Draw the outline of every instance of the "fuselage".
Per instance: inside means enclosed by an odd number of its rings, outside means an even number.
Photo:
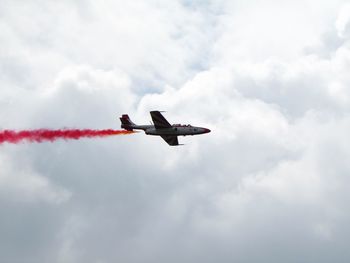
[[[172,125],[172,127],[159,129],[156,129],[154,125],[130,125],[130,128],[144,130],[144,132],[148,135],[155,135],[159,136],[164,135],[183,136],[192,135],[196,135],[208,133],[210,132],[210,130],[206,128],[201,127],[197,127],[189,125]]]
[[[123,114],[120,118],[121,124],[121,128],[131,131],[134,130],[142,130],[148,135],[160,136],[168,145],[172,146],[176,146],[181,145],[178,141],[178,136],[198,135],[208,133],[211,131],[209,129],[201,127],[197,127],[189,125],[173,124],[172,126],[164,117],[160,111],[152,111],[150,112],[154,125],[138,125],[132,122],[127,114]]]

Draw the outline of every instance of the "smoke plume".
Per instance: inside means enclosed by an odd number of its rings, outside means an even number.
[[[35,130],[21,130],[23,131],[6,130],[0,131],[0,144],[6,142],[15,144],[23,141],[34,142],[41,142],[48,141],[52,142],[58,139],[72,140],[77,140],[81,138],[85,138],[104,137],[115,135],[124,135],[134,133],[133,131],[120,130],[106,129],[102,130],[82,129],[60,129],[56,130],[46,129],[39,129]]]

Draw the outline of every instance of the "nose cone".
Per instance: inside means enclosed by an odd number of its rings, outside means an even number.
[[[211,130],[206,128],[204,128],[204,133],[208,133],[212,131]]]

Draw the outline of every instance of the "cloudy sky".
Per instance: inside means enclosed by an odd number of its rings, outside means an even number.
[[[350,161],[350,4],[342,0],[268,0],[264,1],[208,0],[156,0],[132,1],[106,0],[102,1],[78,0],[49,1],[37,0],[0,0],[0,129],[73,128],[120,128],[118,116],[127,112],[136,123],[150,123],[149,110],[166,110],[165,116],[172,123],[189,123],[210,128],[213,132],[202,136],[178,138],[186,147],[170,147],[159,138],[140,133],[128,136],[37,144],[0,144],[0,262],[230,262],[350,262],[350,218]]]

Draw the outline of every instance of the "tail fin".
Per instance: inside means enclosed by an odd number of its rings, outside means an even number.
[[[121,126],[121,128],[131,131],[133,130],[133,127],[131,126],[135,125],[130,119],[128,115],[127,114],[123,114],[121,118],[120,116]]]

